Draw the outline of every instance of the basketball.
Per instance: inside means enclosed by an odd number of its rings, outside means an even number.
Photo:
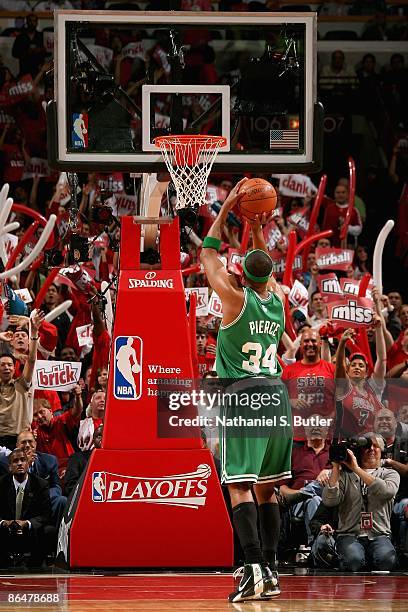
[[[253,178],[245,182],[240,189],[239,194],[243,194],[239,202],[239,207],[243,216],[248,219],[251,220],[255,219],[255,216],[264,213],[269,213],[276,208],[277,200],[277,195],[273,186],[267,181],[261,178]]]

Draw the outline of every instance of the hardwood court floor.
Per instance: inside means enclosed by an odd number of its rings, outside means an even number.
[[[32,608],[39,611],[111,612],[129,610],[152,612],[175,611],[204,611],[278,612],[341,611],[400,612],[408,610],[408,574],[380,575],[376,574],[348,575],[337,574],[323,575],[300,575],[281,574],[282,596],[269,601],[230,604],[225,600],[233,585],[231,574],[219,573],[203,573],[199,574],[173,573],[138,574],[134,573],[54,574],[7,574],[3,572],[0,576],[0,609],[17,610]],[[49,600],[43,604],[34,602],[34,594],[41,595]],[[15,603],[16,595],[20,595],[20,603]]]

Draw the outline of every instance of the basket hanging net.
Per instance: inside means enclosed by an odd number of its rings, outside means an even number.
[[[216,156],[220,148],[226,144],[226,138],[218,136],[205,135],[167,135],[154,138],[154,143],[161,151],[165,162],[177,192],[177,209],[205,204],[207,180]]]

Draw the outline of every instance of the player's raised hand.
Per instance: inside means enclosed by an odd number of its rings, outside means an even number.
[[[251,219],[247,218],[247,220],[252,230],[252,231],[256,231],[260,229],[265,225],[270,222],[273,216],[274,212],[274,211],[268,212],[270,213],[265,212],[260,215],[257,214],[253,219]]]
[[[243,179],[242,179],[236,184],[228,195],[222,206],[222,210],[229,210],[233,208],[236,204],[239,199],[240,194],[239,193],[240,189],[244,183],[248,180],[245,176]]]

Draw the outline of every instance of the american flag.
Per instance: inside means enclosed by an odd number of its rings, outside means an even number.
[[[299,148],[299,130],[295,129],[291,129],[287,130],[270,130],[270,149],[280,149]]]

